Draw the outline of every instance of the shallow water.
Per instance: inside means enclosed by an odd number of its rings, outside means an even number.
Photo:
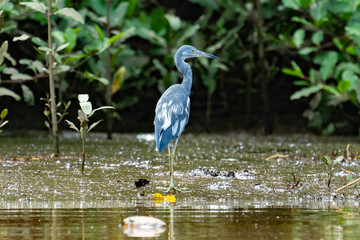
[[[359,186],[351,187],[337,193],[332,192],[349,181],[349,174],[355,179],[359,177],[359,165],[358,161],[360,140],[356,138],[324,138],[302,135],[290,135],[265,137],[239,133],[225,134],[184,134],[179,142],[175,164],[175,183],[183,191],[176,194],[176,204],[154,202],[152,195],[157,192],[164,193],[169,183],[167,154],[155,152],[155,143],[151,134],[116,134],[113,140],[107,141],[104,134],[91,134],[87,145],[87,156],[85,174],[80,173],[80,139],[71,132],[64,132],[61,138],[61,157],[51,159],[51,140],[43,133],[34,133],[16,137],[4,134],[0,136],[0,217],[0,238],[17,239],[27,236],[31,239],[122,239],[128,236],[122,226],[122,219],[132,215],[152,215],[166,222],[167,226],[157,239],[214,239],[235,237],[240,238],[273,239],[341,239],[359,235],[360,224],[359,213]],[[350,157],[334,167],[331,185],[328,189],[328,167],[320,160],[323,155]],[[142,188],[135,188],[135,179],[148,179],[151,184]],[[351,143],[349,154],[345,149]],[[282,154],[277,157],[266,159],[276,154]]]
[[[313,209],[296,206],[269,206],[265,207],[257,206],[233,206],[226,204],[180,205],[155,204],[140,202],[132,202],[127,206],[120,207],[125,204],[112,208],[78,208],[6,209],[0,210],[0,239],[128,239],[141,236],[144,240],[153,237],[160,239],[287,239],[357,239],[360,234],[360,217],[358,209],[343,209],[331,207]],[[165,228],[151,229],[130,229],[123,226],[123,219],[132,215],[150,215],[162,219],[166,224]]]

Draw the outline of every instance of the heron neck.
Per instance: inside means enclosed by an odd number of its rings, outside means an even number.
[[[192,70],[189,64],[182,60],[180,66],[177,65],[178,70],[182,73],[183,77],[183,80],[181,84],[182,84],[188,93],[190,93],[192,85]]]

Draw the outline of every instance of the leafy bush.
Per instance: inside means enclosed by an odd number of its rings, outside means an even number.
[[[291,62],[291,67],[282,69],[284,73],[299,78],[293,83],[301,88],[290,96],[292,100],[310,96],[309,108],[303,114],[309,121],[309,125],[323,131],[323,134],[332,134],[336,129],[346,125],[353,119],[343,111],[346,104],[351,103],[355,108],[359,109],[360,97],[360,84],[359,80],[360,68],[359,64],[360,48],[360,3],[356,1],[334,1],[328,0],[320,1],[282,0],[286,10],[297,14],[291,18],[292,26],[291,30],[278,36],[286,46],[295,50],[296,54],[303,59]],[[340,114],[341,118],[336,116]]]

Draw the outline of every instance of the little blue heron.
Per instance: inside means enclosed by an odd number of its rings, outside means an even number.
[[[156,148],[159,152],[163,152],[168,145],[170,172],[170,185],[167,192],[173,191],[180,191],[174,186],[173,166],[176,148],[179,139],[189,119],[190,111],[190,100],[189,96],[192,85],[192,71],[190,65],[184,61],[185,59],[199,57],[218,58],[217,56],[207,53],[201,51],[192,46],[184,45],[178,49],[174,57],[176,67],[183,74],[183,80],[181,84],[175,84],[169,87],[162,95],[156,105],[154,122],[155,128]],[[172,152],[169,144],[174,138],[175,141]]]

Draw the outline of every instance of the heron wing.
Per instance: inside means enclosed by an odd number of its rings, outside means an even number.
[[[161,152],[167,147],[168,143],[176,137],[179,137],[183,131],[188,121],[190,112],[190,99],[185,90],[179,85],[174,85],[168,89],[167,89],[159,100],[156,107],[155,112],[156,113],[154,122],[155,128],[155,133],[157,149]]]

